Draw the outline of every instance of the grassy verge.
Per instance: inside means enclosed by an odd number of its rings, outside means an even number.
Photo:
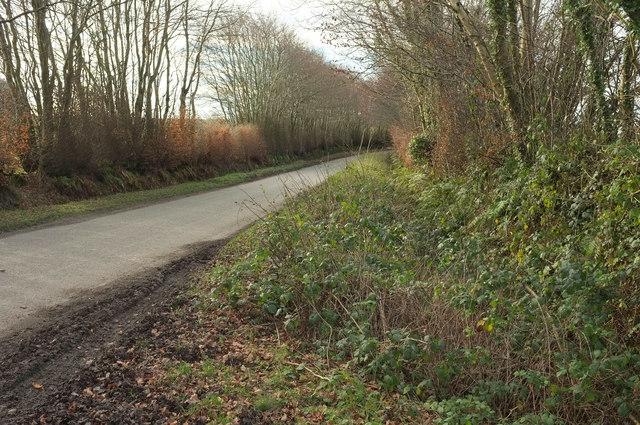
[[[300,341],[286,336],[276,322],[260,320],[252,306],[238,309],[232,308],[220,298],[213,299],[208,295],[210,287],[206,279],[195,290],[196,295],[189,307],[176,310],[168,320],[173,328],[159,328],[155,331],[166,335],[176,328],[180,329],[178,334],[166,339],[161,352],[172,353],[176,358],[169,361],[158,359],[157,348],[151,346],[156,342],[138,341],[136,349],[143,352],[145,372],[153,383],[150,387],[154,397],[162,398],[162,394],[173,404],[184,407],[174,413],[169,423],[199,423],[261,425],[284,424],[351,424],[396,425],[402,423],[424,423],[424,409],[418,404],[406,399],[399,400],[375,383],[364,379],[343,365],[328,366],[322,357],[301,348]],[[203,357],[190,355],[190,353],[208,353]]]
[[[472,424],[635,424],[640,414],[640,255],[636,248],[640,240],[639,155],[620,146],[586,157],[583,146],[572,146],[552,151],[542,151],[534,164],[524,165],[512,160],[493,172],[471,170],[467,177],[438,177],[402,168],[385,156],[372,157],[329,179],[327,183],[289,203],[282,211],[267,218],[227,248],[227,258],[212,271],[209,285],[200,289],[199,297],[220,305],[253,312],[261,323],[277,323],[276,334],[295,342],[287,345],[293,363],[314,364],[318,375],[328,377],[345,373],[354,379],[337,383],[341,391],[354,391],[362,385],[361,397],[378,394],[397,415],[393,418],[401,423]],[[322,416],[326,423],[355,423],[342,413],[335,418]],[[271,377],[271,371],[262,371],[261,380]],[[307,423],[300,417],[291,423]]]
[[[296,170],[318,162],[318,160],[298,160],[287,164],[263,168],[247,172],[236,172],[205,180],[179,184],[157,189],[128,192],[115,194],[102,197],[53,205],[46,205],[24,209],[0,210],[0,233],[45,223],[58,219],[75,216],[92,212],[107,211],[152,201],[202,192],[229,186],[285,172]]]

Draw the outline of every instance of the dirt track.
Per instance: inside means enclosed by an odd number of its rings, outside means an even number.
[[[0,424],[57,423],[86,423],[58,419],[51,422],[46,417],[60,418],[69,408],[68,396],[101,374],[101,365],[92,363],[97,356],[115,356],[120,347],[128,347],[149,335],[154,326],[163,321],[166,313],[184,302],[180,295],[187,287],[192,277],[209,264],[226,240],[197,244],[188,255],[163,267],[151,269],[137,275],[123,279],[107,287],[92,291],[74,302],[58,306],[41,313],[39,323],[32,323],[0,341]],[[147,409],[145,419],[114,408],[110,411],[108,423],[138,423],[163,421],[161,413]],[[124,386],[117,391],[134,391]]]

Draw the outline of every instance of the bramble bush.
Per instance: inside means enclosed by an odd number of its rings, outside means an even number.
[[[467,176],[433,176],[410,170],[383,156],[354,163],[348,171],[333,177],[319,190],[310,191],[252,229],[242,260],[229,259],[212,273],[213,296],[224,294],[234,305],[251,304],[282,321],[288,331],[301,337],[309,349],[321,352],[328,362],[346,362],[390,391],[424,401],[442,424],[614,424],[637,420],[640,414],[640,308],[640,249],[639,150],[620,143],[586,156],[588,141],[572,140],[562,147],[540,149],[531,165],[509,159],[489,174],[484,168],[470,169]]]

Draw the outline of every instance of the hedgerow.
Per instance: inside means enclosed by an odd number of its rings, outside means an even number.
[[[436,176],[402,167],[399,162],[379,157],[362,161],[269,217],[251,231],[252,243],[241,260],[232,260],[213,271],[212,294],[223,293],[236,304],[250,304],[281,321],[287,330],[300,336],[310,349],[322,353],[328,363],[346,362],[387,389],[423,401],[441,424],[610,424],[637,420],[640,408],[639,293],[640,243],[640,153],[636,147],[619,144],[585,156],[584,141],[575,140],[561,148],[541,149],[529,165],[510,159],[495,171],[469,170],[468,176]]]

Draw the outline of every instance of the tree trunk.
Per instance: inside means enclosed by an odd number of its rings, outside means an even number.
[[[634,39],[629,38],[625,47],[619,91],[620,95],[620,113],[619,111],[620,119],[621,135],[622,139],[629,141],[636,137],[634,116],[635,97],[632,91],[633,74],[634,68],[634,63],[637,56],[636,44]]]
[[[34,14],[36,35],[37,39],[38,57],[40,64],[41,102],[42,108],[39,127],[40,145],[38,172],[42,175],[54,142],[55,144],[53,126],[55,75],[50,68],[53,63],[53,54],[49,30],[46,24],[47,0],[32,0],[32,6],[35,11]]]

